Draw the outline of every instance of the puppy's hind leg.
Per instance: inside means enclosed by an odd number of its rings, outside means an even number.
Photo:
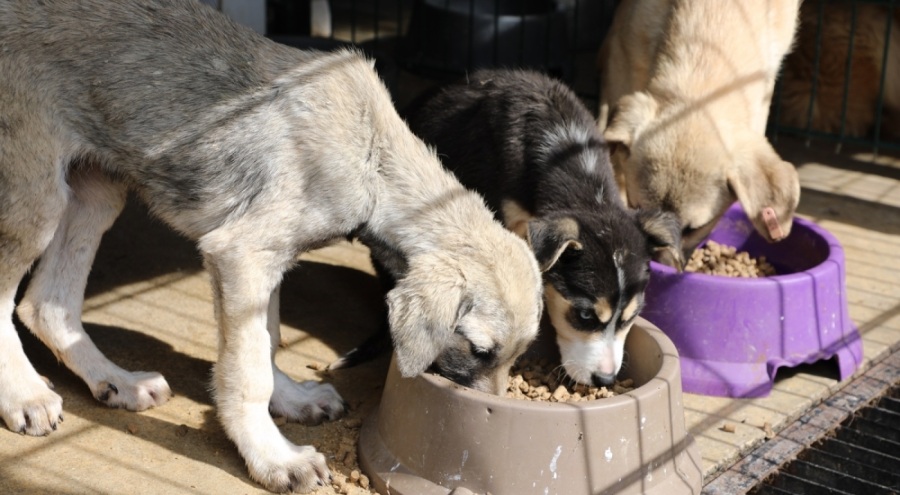
[[[296,382],[278,368],[275,362],[275,354],[280,344],[280,321],[279,310],[280,286],[271,293],[267,314],[267,328],[270,336],[271,348],[272,369],[274,374],[274,388],[269,407],[272,416],[284,417],[289,421],[310,424],[319,424],[325,419],[332,420],[337,419],[346,407],[340,396],[331,384],[319,383],[315,381]]]
[[[71,171],[69,179],[72,195],[52,241],[41,259],[17,312],[21,320],[77,375],[89,386],[95,398],[111,407],[119,407],[134,411],[140,411],[166,402],[171,394],[168,384],[160,374],[147,372],[128,372],[109,361],[93,343],[84,330],[81,321],[83,297],[88,275],[103,233],[112,225],[125,203],[125,188],[85,167]]]

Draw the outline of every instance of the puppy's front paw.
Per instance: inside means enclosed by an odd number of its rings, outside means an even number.
[[[325,457],[310,446],[299,446],[288,444],[288,452],[282,452],[277,456],[278,462],[272,462],[270,457],[268,461],[260,458],[254,459],[247,459],[250,476],[269,490],[277,493],[294,492],[305,493],[331,483],[332,477],[326,463]]]
[[[289,421],[307,424],[318,424],[325,420],[334,420],[342,416],[346,409],[345,403],[332,385],[309,381],[298,383],[276,369],[274,390],[269,407],[270,412],[275,416],[283,416]]]
[[[162,375],[155,372],[129,372],[122,370],[103,380],[90,387],[95,398],[110,407],[117,408],[122,408],[132,411],[140,411],[164,404],[172,395],[170,388]]]
[[[43,380],[35,372],[34,376],[26,377],[6,377],[0,380],[0,415],[9,429],[15,432],[36,436],[44,436],[57,429],[58,423],[63,421],[62,410],[62,398],[51,390],[51,384]]]

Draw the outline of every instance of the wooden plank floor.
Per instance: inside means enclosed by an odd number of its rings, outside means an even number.
[[[145,215],[144,209],[132,204],[106,237],[90,280],[84,314],[87,329],[102,350],[126,369],[163,371],[176,395],[165,406],[139,413],[108,409],[96,403],[85,386],[24,330],[20,332],[36,368],[53,381],[65,402],[66,422],[49,437],[32,438],[0,430],[0,493],[77,494],[265,493],[247,477],[243,463],[217,423],[208,390],[210,368],[215,357],[216,338],[208,281],[194,247]],[[847,254],[847,285],[851,317],[863,335],[865,360],[862,370],[900,346],[900,168],[897,161],[812,148],[784,139],[777,148],[799,168],[804,191],[799,214],[822,225],[842,241]],[[347,419],[314,427],[286,424],[281,429],[294,443],[315,445],[324,450],[337,438],[348,434],[377,404],[387,364],[386,358],[326,377],[306,367],[313,362],[326,362],[355,345],[379,325],[379,290],[363,246],[344,243],[306,255],[300,267],[289,274],[282,293],[284,343],[277,360],[296,379],[323,379],[333,383],[353,407]],[[782,374],[770,398],[736,400],[686,394],[685,419],[699,446],[707,481],[765,440],[767,422],[775,433],[842,386],[828,366],[810,366]],[[732,433],[720,429],[725,422],[736,425]],[[336,494],[330,486],[316,493]],[[368,493],[358,487],[351,493]]]

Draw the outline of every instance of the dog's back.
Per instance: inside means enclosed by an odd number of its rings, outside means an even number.
[[[358,167],[358,173],[341,178],[347,191],[370,189],[375,167],[366,161],[374,127],[369,116],[395,113],[388,95],[368,61],[353,50],[331,53],[296,50],[259,37],[198,2],[175,0],[139,0],[124,2],[57,0],[43,4],[17,1],[0,3],[0,41],[5,51],[0,60],[0,86],[6,94],[25,96],[4,106],[9,112],[44,116],[22,131],[49,139],[40,146],[59,149],[62,156],[78,156],[127,183],[140,185],[135,191],[145,199],[153,212],[193,239],[261,203],[268,184],[285,174],[281,183],[308,190],[329,187],[334,159]],[[304,202],[291,205],[301,215],[305,209],[316,210],[315,216],[328,216],[335,205]],[[370,201],[353,212],[361,221],[371,207]],[[44,24],[63,25],[73,19],[71,29],[46,29]],[[60,171],[70,164],[58,161]],[[317,227],[330,229],[324,220]]]
[[[706,106],[711,109],[722,108],[712,117],[724,120],[744,120],[759,134],[764,133],[772,87],[783,57],[791,48],[797,18],[798,0],[762,3],[752,0],[733,2],[720,2],[716,0],[627,0],[619,4],[609,37],[603,46],[602,99],[613,106],[625,94],[651,87],[679,100],[700,100],[707,98],[717,100]],[[732,99],[745,101],[728,104]],[[604,127],[609,123],[603,120],[600,127]]]
[[[795,30],[799,0],[777,2],[698,0],[627,0],[619,5],[609,36],[602,49],[601,128],[614,151],[612,156],[618,183],[632,206],[656,206],[677,213],[682,222],[686,246],[692,248],[702,241],[731,203],[739,200],[760,234],[771,242],[788,236],[799,197],[799,180],[792,165],[780,159],[764,135],[775,80],[783,57],[789,51]]]
[[[121,134],[83,136],[89,139],[106,140],[123,147],[122,140],[140,146],[153,141],[184,121],[197,120],[198,112],[246,93],[272,79],[272,72],[288,69],[302,60],[305,52],[282,47],[257,36],[247,36],[245,30],[197,1],[171,0],[135,0],[127,2],[112,2],[96,0],[54,0],[46,2],[13,0],[0,3],[0,39],[5,51],[2,59],[10,82],[23,75],[29,83],[39,85],[49,106],[63,100],[72,110],[62,117],[78,121],[87,129],[109,128],[116,121],[98,121],[104,117],[134,124],[120,130]],[[67,29],[50,29],[60,25],[67,25]]]
[[[619,206],[607,156],[608,152],[600,134],[595,131],[594,119],[574,93],[561,82],[535,72],[514,70],[481,70],[467,77],[467,82],[448,86],[426,94],[402,111],[414,132],[439,150],[444,166],[453,171],[463,184],[478,191],[501,219],[504,200],[513,199],[529,211],[541,213],[544,208],[561,209],[560,202],[597,205],[597,192],[602,192],[602,199]],[[583,160],[580,164],[571,162],[569,158]],[[566,195],[549,194],[566,190]]]

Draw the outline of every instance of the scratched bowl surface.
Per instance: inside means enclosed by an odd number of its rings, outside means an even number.
[[[639,318],[625,343],[628,359],[620,377],[634,379],[635,390],[614,397],[579,403],[534,402],[490,395],[460,386],[430,373],[411,379],[402,378],[392,362],[379,410],[370,416],[362,428],[359,448],[361,465],[380,492],[402,495],[445,495],[452,492],[501,495],[556,494],[576,495],[657,493],[662,494],[701,493],[700,458],[692,438],[685,430],[678,354],[670,340],[650,323]],[[534,356],[551,355],[554,346],[536,345],[529,352]]]

